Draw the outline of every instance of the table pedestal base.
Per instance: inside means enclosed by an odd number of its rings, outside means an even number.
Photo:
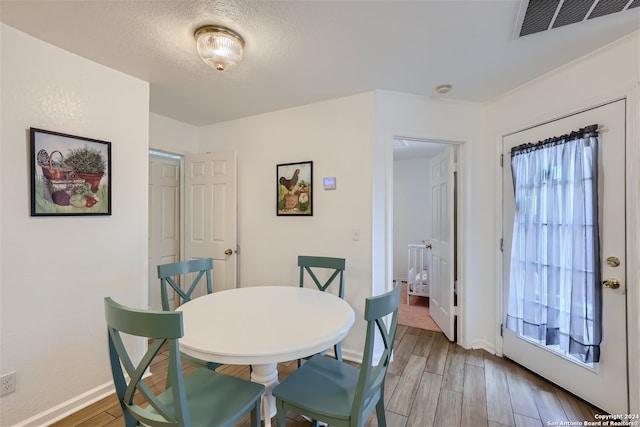
[[[271,427],[271,418],[276,415],[276,408],[275,399],[270,391],[279,383],[278,378],[277,363],[273,363],[271,364],[266,364],[252,365],[251,381],[265,385],[265,391],[262,400],[262,411],[265,427]]]

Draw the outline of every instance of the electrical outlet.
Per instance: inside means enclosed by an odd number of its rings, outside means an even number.
[[[16,391],[16,371],[4,375],[0,377],[0,396],[4,396],[4,395],[12,393]]]

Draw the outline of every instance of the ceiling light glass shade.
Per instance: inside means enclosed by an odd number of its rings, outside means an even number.
[[[205,26],[198,29],[194,34],[199,55],[206,64],[219,71],[229,70],[237,66],[243,56],[244,40],[236,33],[226,28],[218,26]]]

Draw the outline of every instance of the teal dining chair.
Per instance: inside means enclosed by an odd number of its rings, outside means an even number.
[[[157,269],[159,278],[161,282],[161,299],[163,310],[170,310],[169,293],[170,288],[176,293],[180,299],[180,304],[190,301],[203,276],[205,276],[206,291],[207,295],[213,292],[212,278],[213,258],[204,258],[158,265]],[[194,275],[190,284],[186,285],[187,277],[190,273]]]
[[[335,281],[337,282],[339,298],[344,299],[344,272],[346,269],[346,259],[341,258],[310,256],[298,256],[298,264],[300,277],[299,282],[299,287],[304,287],[305,283],[305,277],[309,277],[320,291],[324,291]],[[334,351],[336,359],[342,361],[341,343],[337,343],[334,347]],[[301,359],[298,359],[298,367],[301,367]],[[322,280],[317,277],[323,272]],[[324,277],[327,277],[325,281]]]
[[[203,277],[205,277],[206,293],[210,295],[213,291],[212,280],[213,258],[198,259],[158,265],[157,270],[161,285],[161,301],[163,310],[167,311],[171,310],[169,298],[169,289],[175,291],[180,299],[180,305],[191,300]],[[185,354],[183,354],[183,359],[189,363],[196,366],[205,366],[212,370],[216,369],[223,365],[218,363],[204,361]],[[187,285],[180,286],[188,282],[187,278],[189,274],[193,275],[191,283]]]
[[[401,289],[400,284],[396,284],[395,288],[387,293],[366,299],[364,315],[367,325],[363,360],[360,368],[331,358],[315,355],[273,389],[272,393],[276,400],[278,426],[286,426],[286,411],[290,410],[313,420],[313,425],[317,426],[319,420],[331,426],[363,427],[375,407],[378,426],[382,427],[386,426],[384,403],[384,383],[392,352],[396,333]],[[383,346],[381,357],[374,366],[374,344],[377,332],[381,338],[380,342]],[[391,314],[389,324],[385,323],[385,317]]]
[[[108,346],[112,373],[117,397],[124,415],[125,427],[142,425],[155,426],[180,426],[233,427],[249,412],[252,427],[260,427],[260,402],[265,386],[253,382],[222,374],[200,367],[187,375],[183,375],[178,341],[183,335],[182,312],[170,311],[148,311],[125,307],[109,297],[104,299],[105,315],[108,332]],[[168,367],[166,388],[157,391],[158,383],[152,387],[143,381],[143,377],[165,344],[168,349]],[[128,345],[130,336],[142,337],[149,342],[147,351],[137,363],[138,357],[132,358],[123,341],[123,334],[127,336]]]

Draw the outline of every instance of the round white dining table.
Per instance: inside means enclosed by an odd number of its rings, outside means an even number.
[[[342,299],[328,292],[292,286],[256,286],[225,290],[195,298],[175,310],[182,311],[184,334],[180,341],[180,350],[186,354],[207,361],[226,364],[252,364],[251,380],[265,385],[266,390],[263,399],[263,411],[266,427],[276,412],[275,401],[270,391],[278,384],[277,363],[298,359],[315,354],[330,348],[345,337],[354,323],[355,317],[353,308]]]

